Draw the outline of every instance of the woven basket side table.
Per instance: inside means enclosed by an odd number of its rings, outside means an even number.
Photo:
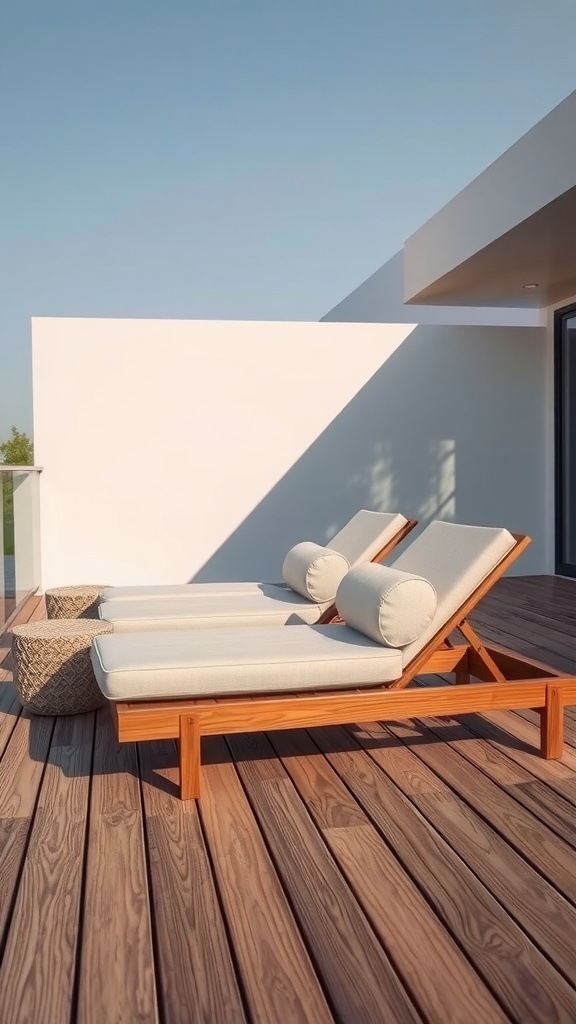
[[[93,674],[90,656],[91,640],[97,635],[112,632],[111,624],[99,621],[82,619],[61,620],[43,621],[14,626],[12,633],[12,648],[15,683],[21,704],[33,713],[44,715],[65,715],[94,710],[106,703]]]
[[[55,619],[98,618],[98,610],[100,594],[106,586],[84,585],[51,588],[45,593],[47,618],[51,620]]]

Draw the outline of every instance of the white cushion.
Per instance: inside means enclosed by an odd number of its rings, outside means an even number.
[[[283,563],[282,574],[285,583],[297,593],[316,602],[329,602],[334,600],[339,584],[350,568],[348,560],[342,553],[314,543],[306,541],[298,544],[289,551]]]
[[[100,598],[100,603],[106,603],[113,600],[135,600],[184,597],[197,598],[248,595],[259,594],[265,587],[282,587],[282,584],[269,584],[254,582],[213,582],[209,583],[169,584],[142,586],[123,586],[109,587],[102,591]]]
[[[401,648],[417,639],[430,624],[434,616],[437,602],[435,589],[429,581],[419,576],[403,572],[380,565],[368,563],[353,568],[343,580],[338,589],[336,602],[339,613],[349,625],[376,641],[394,648]]]
[[[161,632],[145,634],[111,634],[98,637],[92,646],[91,658],[96,678],[103,693],[109,700],[147,700],[287,692],[367,686],[390,682],[399,677],[402,667],[401,653],[384,647],[344,626],[304,626],[291,629],[273,626],[266,628],[203,630],[188,632]]]
[[[431,523],[393,563],[392,568],[405,572],[421,575],[432,583],[437,593],[437,609],[431,624],[418,639],[405,647],[402,652],[404,665],[408,665],[429,639],[435,635],[514,546],[514,538],[506,529],[470,526],[436,521]]]
[[[98,612],[100,619],[111,623],[115,632],[133,632],[222,628],[245,626],[291,625],[316,622],[329,603],[321,604],[313,603],[286,587],[269,587],[252,595],[193,598],[188,597],[122,601],[115,600],[99,605]]]
[[[352,518],[330,541],[330,547],[344,555],[348,560],[351,567],[362,562],[368,562],[374,558],[388,542],[392,540],[407,523],[407,519],[401,514],[391,514],[361,509]]]

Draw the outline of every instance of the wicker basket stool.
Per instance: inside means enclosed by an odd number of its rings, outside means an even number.
[[[12,648],[15,683],[22,705],[37,714],[52,715],[63,715],[91,711],[106,703],[94,677],[90,657],[91,638],[99,634],[112,632],[111,624],[99,621],[61,619],[56,621],[42,621],[15,626],[12,632]]]
[[[79,585],[54,588],[47,590],[45,595],[46,603],[47,619],[55,619],[98,618],[98,612],[99,598],[104,586]]]

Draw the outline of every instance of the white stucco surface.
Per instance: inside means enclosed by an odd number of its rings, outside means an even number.
[[[329,470],[336,482],[336,494],[324,494],[322,473],[307,481],[306,489],[291,494],[251,542],[228,542],[412,330],[413,325],[350,325],[307,323],[37,319],[33,321],[34,430],[36,458],[46,467],[42,481],[42,576],[44,587],[87,580],[115,584],[187,581],[203,568],[210,577],[210,562],[217,551],[228,544],[228,556],[216,560],[212,577],[278,576],[285,550],[304,534],[320,541],[361,505],[351,489],[344,499],[340,493],[350,467],[345,450],[331,453]]]
[[[550,553],[545,527],[545,393],[546,351],[544,331],[535,328],[396,323],[295,323],[38,319],[33,322],[34,415],[36,459],[42,466],[42,586],[88,582],[122,584],[232,579],[277,579],[286,549],[299,540],[325,541],[360,507],[402,512],[424,523],[434,518],[503,526],[533,535],[534,543],[517,571],[550,572]]]

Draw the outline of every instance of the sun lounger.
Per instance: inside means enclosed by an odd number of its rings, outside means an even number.
[[[92,643],[92,663],[101,692],[112,702],[119,742],[179,738],[181,797],[187,799],[200,796],[200,743],[202,735],[291,728],[530,707],[541,712],[541,752],[544,757],[561,757],[563,746],[563,707],[576,701],[576,680],[504,649],[485,645],[467,621],[468,614],[531,542],[528,537],[512,535],[506,530],[434,522],[388,567],[368,564],[351,569],[338,588],[337,605],[347,625],[220,629],[99,636]],[[454,672],[456,684],[407,689],[419,674]],[[459,643],[451,639],[456,630],[462,635]]]
[[[371,560],[378,562],[387,557],[417,523],[400,515],[360,510],[326,547],[307,542],[299,544],[287,554],[283,568],[284,582],[279,584],[251,583],[197,584],[144,588],[109,588],[105,590],[98,612],[101,619],[112,624],[115,632],[132,632],[237,626],[277,625],[329,622],[335,618],[334,600],[339,583],[350,567]]]

